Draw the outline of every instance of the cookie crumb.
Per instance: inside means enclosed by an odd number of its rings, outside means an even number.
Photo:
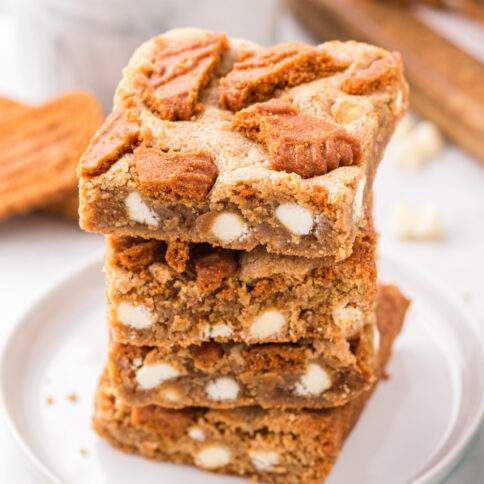
[[[53,397],[52,396],[48,396],[47,398],[46,396],[46,401],[47,405],[51,406],[55,404],[55,401]]]
[[[79,398],[78,394],[74,392],[69,394],[68,394],[67,398],[70,402],[74,403],[78,402]]]
[[[89,453],[88,449],[87,449],[83,447],[79,450],[81,456],[83,457],[87,457],[89,454]]]

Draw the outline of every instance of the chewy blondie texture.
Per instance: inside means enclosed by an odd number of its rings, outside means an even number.
[[[170,408],[180,408],[192,406],[207,406],[211,408],[233,408],[256,405],[266,408],[325,408],[343,405],[369,388],[374,381],[375,357],[379,340],[373,316],[354,338],[348,341],[340,336],[333,339],[328,338],[291,344],[277,343],[250,345],[231,343],[211,343],[183,348],[143,347],[111,343],[108,367],[115,394],[128,403],[134,405],[156,404]]]
[[[256,407],[228,410],[193,409],[172,410],[152,405],[140,407],[130,407],[115,396],[106,372],[101,379],[96,398],[94,429],[114,446],[131,453],[138,453],[147,458],[189,464],[214,472],[235,474],[254,478],[261,482],[283,484],[320,483],[327,477],[339,454],[346,437],[356,422],[372,391],[368,391],[345,406],[326,410],[263,410]],[[383,286],[380,292],[377,314],[381,339],[378,378],[381,374],[390,356],[393,341],[401,328],[409,302],[395,286]]]
[[[292,256],[278,256],[268,253],[261,247],[245,252],[210,247],[206,244],[189,244],[177,241],[166,242],[127,237],[108,236],[105,266],[110,313],[111,336],[116,342],[137,345],[169,346],[174,344],[184,346],[208,341],[256,343],[265,342],[293,342],[303,338],[347,339],[356,335],[374,310],[376,294],[375,235],[370,222],[357,238],[352,256],[333,265],[330,258],[304,258]]]
[[[193,29],[177,29],[152,39],[140,47],[131,59],[116,93],[114,110],[91,142],[80,163],[80,224],[88,231],[166,240],[177,239],[246,251],[261,245],[273,253],[311,257],[332,257],[338,260],[349,256],[359,227],[365,224],[365,203],[368,198],[376,168],[396,124],[408,106],[408,87],[403,77],[400,56],[370,45],[353,42],[329,42],[319,45],[285,44],[265,49],[246,41],[229,39],[223,34]]]
[[[54,210],[64,196],[69,197],[69,206],[73,207],[75,202],[74,193],[77,185],[76,166],[91,137],[101,125],[103,118],[101,109],[96,99],[91,95],[81,91],[77,91],[58,97],[39,106],[31,107],[0,97],[0,219],[19,213],[40,209]]]

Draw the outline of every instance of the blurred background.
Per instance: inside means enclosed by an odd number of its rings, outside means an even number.
[[[402,53],[411,87],[411,113],[401,123],[388,149],[376,181],[376,223],[381,235],[381,250],[396,254],[450,287],[484,328],[484,154],[484,7],[479,0],[380,1],[376,0],[136,0],[0,0],[0,299],[2,310],[0,345],[18,315],[37,297],[75,268],[102,254],[103,237],[81,232],[76,223],[77,197],[74,167],[87,142],[111,108],[113,91],[134,48],[149,37],[173,27],[194,26],[222,31],[266,45],[291,41],[319,42],[336,38],[368,41]],[[4,429],[0,428],[1,482],[29,482],[20,469],[27,468]],[[484,442],[483,436],[448,482],[462,482]]]

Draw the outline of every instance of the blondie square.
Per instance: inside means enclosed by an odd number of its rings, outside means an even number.
[[[168,408],[177,408],[205,406],[212,408],[234,408],[257,405],[266,408],[325,408],[343,405],[360,395],[374,383],[376,358],[379,340],[374,316],[353,339],[347,340],[341,337],[312,340],[303,340],[296,343],[274,343],[250,345],[231,343],[209,343],[182,348],[141,347],[116,343],[111,344],[108,362],[112,386],[117,397],[132,405],[156,404]]]
[[[305,258],[270,254],[261,247],[245,252],[211,247],[206,244],[189,244],[178,241],[167,242],[128,237],[108,236],[105,266],[109,305],[111,336],[114,341],[133,345],[168,346],[187,346],[209,341],[254,343],[283,342],[294,342],[304,338],[350,339],[357,334],[374,311],[376,295],[375,235],[370,220],[357,238],[353,253],[347,258],[333,265],[331,258]]]
[[[254,478],[260,482],[281,484],[320,483],[327,477],[339,454],[347,436],[357,421],[373,390],[369,390],[345,406],[324,410],[265,410],[255,407],[227,410],[218,410],[199,408],[172,410],[152,405],[137,407],[131,407],[115,396],[107,373],[105,371],[97,391],[94,421],[94,429],[112,444],[126,452],[140,454],[147,458],[189,464],[214,472],[235,474]],[[395,286],[383,286],[380,292],[377,313],[380,342],[378,379],[382,374],[390,356],[394,339],[400,331],[409,302]]]
[[[329,42],[316,46],[293,43],[264,48],[243,40],[230,39],[224,34],[194,29],[176,29],[154,38],[141,46],[130,60],[116,93],[113,112],[92,140],[80,163],[80,224],[85,230],[109,234],[165,240],[176,239],[250,252],[257,246],[264,246],[269,253],[310,257],[330,257],[338,261],[349,256],[358,231],[365,223],[366,206],[376,169],[396,124],[407,109],[408,88],[403,76],[400,55],[370,45],[354,42]]]

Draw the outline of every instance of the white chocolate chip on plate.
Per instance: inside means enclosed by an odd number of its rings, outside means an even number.
[[[331,379],[327,371],[318,364],[314,363],[310,363],[307,370],[295,387],[295,393],[300,396],[317,396],[326,390],[330,388],[332,384]]]
[[[241,238],[242,236],[246,234],[248,229],[242,218],[237,214],[230,212],[222,212],[215,217],[211,228],[213,235],[223,242],[231,242]]]
[[[285,228],[295,235],[305,235],[309,234],[314,224],[314,219],[311,210],[296,203],[283,203],[276,208],[275,213],[276,217]]]
[[[257,470],[262,471],[271,471],[279,462],[279,454],[274,451],[249,451],[249,456],[252,463]]]
[[[283,313],[275,309],[268,309],[261,313],[255,318],[250,327],[250,336],[258,339],[262,339],[277,335],[281,331],[285,324],[285,317]]]
[[[125,200],[125,203],[129,219],[141,223],[152,226],[159,226],[159,221],[158,217],[154,211],[143,201],[139,192],[134,191],[134,192],[129,193]]]
[[[155,318],[153,314],[146,306],[133,304],[129,302],[122,302],[117,305],[117,319],[125,325],[133,327],[137,329],[142,329],[147,328],[154,324]]]
[[[219,445],[211,445],[203,449],[196,455],[195,460],[196,464],[201,467],[207,469],[213,469],[225,466],[229,463],[231,459],[231,455],[230,451],[226,447]]]
[[[240,388],[236,381],[232,378],[228,377],[221,377],[207,384],[206,390],[207,394],[210,399],[219,401],[222,400],[232,400],[236,399],[239,393]]]
[[[391,220],[391,230],[395,238],[405,240],[434,240],[441,239],[444,234],[443,225],[439,211],[433,204],[428,203],[418,208],[413,208],[402,203],[394,207]]]
[[[163,382],[167,380],[175,378],[179,376],[180,372],[170,364],[166,363],[158,363],[154,364],[147,364],[142,366],[136,373],[136,380],[142,389],[149,389],[154,388]]]

